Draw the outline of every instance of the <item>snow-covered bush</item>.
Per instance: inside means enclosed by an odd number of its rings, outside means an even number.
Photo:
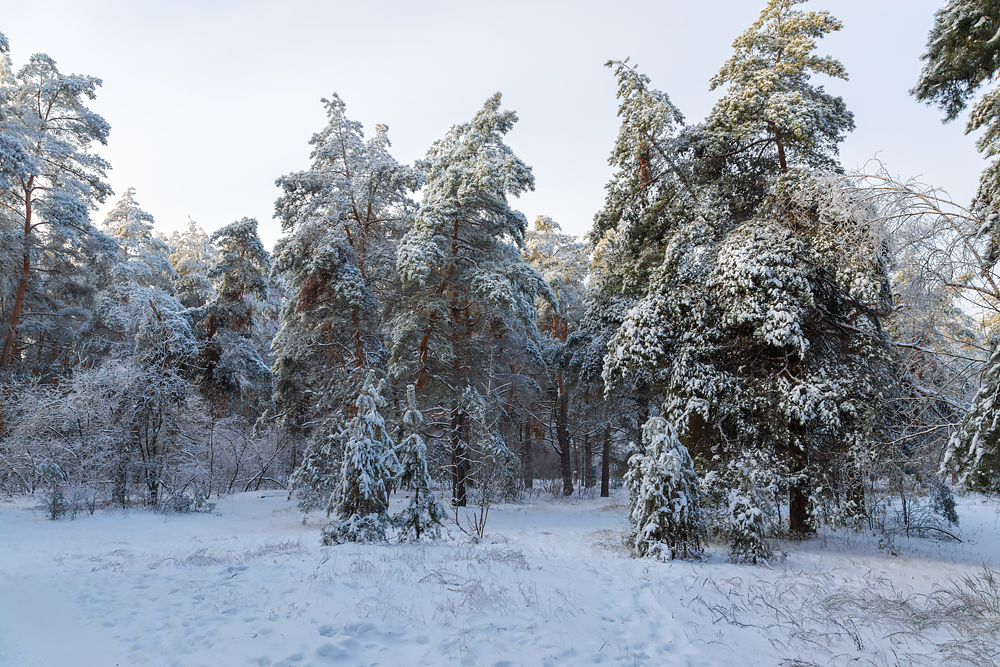
[[[629,517],[632,525],[631,546],[636,557],[648,557],[666,561],[676,558],[697,558],[703,555],[702,541],[706,531],[701,510],[700,488],[691,456],[678,439],[676,430],[662,417],[652,417],[643,425],[643,444],[641,449],[636,449],[630,458],[625,479],[630,492]]]
[[[389,484],[397,479],[399,467],[393,444],[380,411],[387,404],[382,395],[384,380],[375,383],[373,373],[369,375],[355,403],[356,414],[347,426],[336,438],[344,444],[340,478],[331,500],[331,509],[336,518],[322,530],[322,542],[327,545],[348,542],[370,542],[386,540],[386,529],[391,525],[388,509]]]

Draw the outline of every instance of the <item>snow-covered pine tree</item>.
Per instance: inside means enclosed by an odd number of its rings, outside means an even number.
[[[428,468],[426,445],[420,431],[423,417],[417,406],[414,385],[408,385],[406,393],[407,399],[407,409],[403,417],[404,438],[397,447],[397,455],[400,465],[398,482],[401,489],[410,489],[412,496],[409,505],[392,519],[399,532],[400,539],[406,541],[411,539],[418,540],[424,535],[437,540],[441,535],[441,528],[447,517],[447,511],[437,500],[430,488],[432,480]]]
[[[734,54],[711,80],[712,89],[725,88],[725,92],[708,117],[708,130],[714,136],[711,147],[725,150],[725,158],[749,153],[760,154],[771,162],[762,175],[766,178],[775,172],[786,173],[794,166],[825,170],[840,169],[836,157],[845,133],[854,129],[853,115],[840,98],[811,83],[811,76],[821,74],[846,80],[848,75],[842,64],[833,57],[815,55],[816,40],[841,29],[843,25],[826,11],[805,12],[793,8],[808,0],[769,0],[756,22],[733,43]],[[744,179],[750,174],[741,173],[739,178]]]
[[[324,512],[328,517],[332,510],[331,499],[336,491],[339,480],[339,453],[331,441],[324,446],[322,443],[310,443],[289,478],[289,501],[294,495],[298,509],[305,515],[315,512]]]
[[[308,170],[282,176],[276,183],[284,192],[274,205],[285,235],[274,248],[274,271],[284,277],[291,296],[281,311],[281,328],[274,341],[275,395],[285,427],[310,440],[304,458],[316,465],[328,458],[319,452],[328,448],[328,440],[350,416],[351,407],[368,370],[385,368],[386,353],[384,312],[396,291],[395,248],[407,218],[415,207],[408,195],[423,183],[419,171],[396,162],[389,152],[388,127],[379,124],[372,138],[365,139],[361,123],[347,119],[345,103],[336,95],[323,101],[328,117],[327,125],[310,139],[312,164]]]
[[[969,102],[983,86],[993,82],[1000,67],[1000,44],[995,38],[1000,26],[1000,6],[993,0],[950,0],[936,12],[934,25],[928,36],[927,49],[921,58],[925,63],[916,86],[910,91],[919,101],[938,106],[945,114],[945,122],[953,121],[965,110]],[[992,265],[1000,256],[1000,244],[995,226],[1000,204],[1000,116],[1000,91],[990,87],[971,107],[965,133],[984,130],[977,142],[977,148],[991,161],[981,175],[974,207],[981,218],[989,223],[985,236],[992,238],[988,254]]]
[[[173,283],[179,277],[170,262],[168,245],[163,239],[156,236],[153,231],[154,217],[140,208],[135,198],[135,189],[129,187],[106,217],[102,225],[103,231],[118,243],[120,255],[120,263],[116,269],[120,274],[117,279],[130,281],[148,287],[153,287],[173,295]]]
[[[449,413],[448,444],[452,454],[453,503],[465,506],[471,421],[460,400],[465,386],[481,396],[496,365],[502,363],[499,347],[540,359],[534,305],[535,295],[549,293],[548,285],[520,256],[527,224],[523,214],[511,208],[507,199],[534,187],[532,172],[502,140],[517,120],[515,112],[500,110],[501,95],[492,96],[470,122],[453,126],[444,138],[435,142],[419,165],[428,176],[423,201],[398,250],[396,267],[403,284],[403,293],[394,310],[390,368],[392,376],[414,384],[429,403]]]
[[[328,502],[329,511],[336,517],[322,530],[322,542],[327,545],[354,542],[367,543],[386,540],[386,530],[393,524],[388,514],[389,486],[398,479],[399,465],[393,444],[380,411],[387,405],[382,393],[386,381],[380,380],[375,384],[374,373],[370,372],[355,403],[356,414],[337,437],[343,457],[338,484]]]
[[[729,462],[725,471],[709,473],[714,479],[704,481],[702,486],[711,494],[720,496],[714,521],[710,521],[710,531],[719,533],[730,542],[730,562],[756,564],[765,563],[773,557],[773,551],[767,539],[769,521],[773,523],[775,516],[771,508],[778,490],[776,477],[769,472],[775,466],[763,464],[758,459],[760,452],[745,452],[742,456]]]
[[[811,168],[836,166],[837,142],[854,124],[842,101],[810,83],[812,73],[843,76],[843,69],[834,59],[813,55],[816,39],[840,27],[827,13],[794,10],[801,0],[770,0],[756,23],[734,43],[736,53],[712,82],[727,89],[704,125],[679,128],[680,116],[664,96],[649,91],[645,78],[619,63],[622,129],[612,160],[620,169],[609,187],[608,206],[598,218],[593,238],[607,256],[598,286],[606,322],[621,318],[608,347],[604,372],[609,387],[648,384],[651,392],[664,395],[663,416],[677,427],[681,441],[710,470],[750,450],[768,454],[760,459],[777,461],[789,489],[791,530],[804,533],[812,529],[810,492],[818,490],[850,512],[864,512],[859,455],[884,430],[897,375],[880,320],[891,308],[885,238],[872,210],[854,204],[847,185],[811,175]]]
[[[265,314],[261,304],[268,300],[268,276],[270,272],[270,258],[258,237],[256,219],[244,218],[221,228],[212,234],[211,240],[217,249],[217,259],[207,276],[215,282],[215,298],[203,308],[190,311],[197,320],[203,340],[201,345],[196,374],[200,390],[219,414],[235,413],[252,423],[263,412],[271,411],[272,377],[268,355],[270,343],[263,322]]]
[[[187,308],[198,308],[205,305],[215,297],[215,291],[208,274],[218,257],[218,253],[213,246],[209,237],[194,221],[189,219],[187,231],[181,232],[175,231],[165,240],[170,251],[170,262],[178,276],[173,287],[178,298]]]
[[[728,504],[727,515],[728,530],[730,542],[730,562],[742,564],[746,563],[755,564],[765,563],[774,555],[766,542],[764,519],[762,509],[755,503],[753,498],[738,489],[731,489],[727,497]]]
[[[81,267],[110,253],[111,247],[89,222],[89,209],[112,193],[104,180],[109,164],[88,151],[93,143],[105,144],[109,130],[108,122],[85,106],[88,99],[94,99],[100,80],[91,76],[61,74],[53,59],[44,54],[35,54],[16,75],[10,74],[4,41],[0,96],[4,99],[0,129],[0,160],[5,166],[0,198],[5,215],[18,227],[17,237],[8,240],[18,249],[15,273],[1,277],[7,283],[0,291],[10,294],[0,315],[5,337],[0,357],[0,372],[24,364],[53,367],[60,353],[68,353],[73,341],[63,333],[74,329],[83,313],[73,314],[74,304],[52,302],[52,294],[67,294],[66,284],[78,280]],[[63,318],[54,318],[24,313],[49,313],[65,311]],[[39,351],[37,362],[27,356],[35,345]],[[90,294],[85,280],[78,285],[81,291]],[[57,334],[62,340],[42,340]],[[41,350],[54,352],[45,356]]]
[[[58,464],[50,458],[45,458],[39,466],[39,470],[41,478],[46,487],[45,508],[50,520],[56,520],[63,516],[69,508],[64,493],[63,487],[67,481],[67,477]]]
[[[702,545],[706,530],[701,509],[701,492],[693,461],[686,447],[681,444],[674,427],[661,417],[652,417],[644,424],[642,445],[634,451],[629,459],[625,481],[629,491],[629,517],[632,528],[631,545],[635,556],[652,558],[665,561],[677,558],[699,558],[704,554]]]

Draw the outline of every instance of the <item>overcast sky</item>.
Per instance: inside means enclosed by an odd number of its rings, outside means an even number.
[[[693,123],[703,119],[718,95],[709,91],[709,79],[730,55],[732,41],[754,21],[765,0],[551,1],[507,2],[256,0],[224,1],[50,0],[43,2],[4,2],[0,28],[8,37],[16,69],[34,52],[49,53],[63,72],[102,77],[104,85],[91,107],[111,123],[110,144],[100,152],[113,164],[110,180],[116,194],[135,186],[138,200],[164,234],[184,226],[189,215],[208,231],[245,216],[259,219],[262,239],[269,248],[281,233],[272,217],[276,177],[309,167],[309,137],[326,123],[320,100],[336,90],[346,102],[349,116],[373,132],[375,123],[387,123],[397,161],[413,162],[454,123],[468,121],[493,91],[504,92],[504,107],[516,110],[521,120],[507,139],[519,156],[535,170],[536,190],[513,202],[532,221],[537,214],[549,214],[569,232],[585,234],[601,204],[610,172],[606,162],[617,131],[615,80],[603,62],[629,56]],[[983,163],[961,121],[942,126],[940,112],[917,103],[907,94],[918,76],[926,35],[943,0],[811,0],[804,9],[827,9],[844,22],[844,30],[821,41],[819,50],[843,61],[851,81],[819,81],[842,96],[855,115],[857,129],[842,148],[842,163],[850,170],[878,157],[891,172],[945,188],[961,204],[972,198]],[[94,218],[99,222],[113,203],[109,201]]]

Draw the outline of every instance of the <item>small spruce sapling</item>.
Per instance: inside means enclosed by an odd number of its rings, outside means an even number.
[[[441,536],[441,527],[448,514],[430,490],[431,480],[427,464],[427,447],[419,432],[423,417],[417,407],[414,385],[407,385],[407,401],[408,407],[403,418],[405,437],[397,449],[401,470],[399,478],[400,487],[412,489],[411,503],[392,519],[398,530],[400,541],[419,540],[423,535],[438,540]]]
[[[332,499],[332,509],[336,519],[322,529],[322,541],[326,545],[354,542],[370,543],[386,540],[386,529],[392,524],[388,514],[389,486],[398,477],[399,463],[395,454],[395,449],[380,410],[387,405],[382,393],[385,382],[381,380],[375,385],[373,372],[369,374],[355,403],[356,414],[337,437],[344,445],[340,479]]]
[[[630,492],[629,516],[632,527],[631,546],[636,557],[647,557],[665,561],[677,558],[700,558],[703,554],[702,542],[705,532],[698,479],[689,451],[680,443],[675,428],[661,417],[652,417],[643,425],[643,447],[635,449],[629,460],[625,480]]]
[[[751,494],[744,493],[743,489],[730,489],[728,496],[728,508],[727,519],[730,542],[730,562],[744,564],[760,564],[766,562],[774,555],[765,538],[764,516],[761,508],[757,507]]]
[[[773,558],[774,552],[766,538],[769,528],[775,521],[775,503],[779,492],[778,475],[774,469],[775,461],[762,457],[760,452],[746,451],[738,458],[729,462],[722,474],[709,473],[702,486],[709,498],[714,500],[714,517],[709,521],[711,533],[730,541],[730,562],[741,564],[758,564],[765,563]]]
[[[67,476],[56,462],[47,458],[40,464],[39,469],[43,480],[47,488],[46,493],[45,508],[50,520],[57,520],[67,512],[68,508],[62,487],[67,480]]]

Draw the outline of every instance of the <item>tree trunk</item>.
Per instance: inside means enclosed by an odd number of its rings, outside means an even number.
[[[606,422],[604,432],[604,438],[602,450],[602,462],[601,497],[610,497],[610,492],[609,486],[610,470],[611,440],[611,429],[610,422]]]
[[[451,460],[453,483],[453,494],[452,505],[458,507],[467,507],[467,494],[466,490],[467,474],[467,455],[465,449],[465,444],[462,437],[465,430],[465,413],[456,406],[452,409],[451,430]]]
[[[800,482],[790,487],[789,492],[789,532],[801,535],[805,535],[812,532],[808,516],[808,505],[806,491],[806,486],[804,482]]]
[[[522,475],[525,489],[533,489],[533,478],[534,474],[532,453],[533,455],[533,437],[531,429],[531,415],[527,414],[523,425],[522,448],[521,452],[522,470]]]
[[[791,471],[793,476],[800,476],[805,477],[789,486],[789,532],[803,536],[812,533],[814,529],[808,513],[808,479],[802,474],[807,468],[806,452],[795,449],[790,454]]]
[[[558,392],[556,410],[557,428],[556,428],[559,447],[561,470],[563,481],[563,496],[570,496],[574,493],[572,472],[571,449],[568,425],[568,393],[565,388],[561,374],[558,378]]]
[[[592,471],[593,465],[593,446],[590,437],[590,405],[589,386],[584,390],[584,413],[583,417],[584,435],[584,439],[582,457],[583,457],[581,482],[585,488],[592,488],[595,484],[595,476]]]
[[[25,191],[25,216],[23,246],[22,268],[18,283],[7,331],[2,355],[0,355],[0,369],[7,368],[11,365],[16,339],[16,331],[18,327],[31,266],[30,239],[32,228],[32,216],[31,195],[34,176],[30,176]]]

